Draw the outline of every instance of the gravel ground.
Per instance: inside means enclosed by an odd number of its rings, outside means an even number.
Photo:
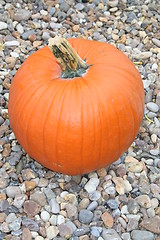
[[[160,9],[159,0],[116,0],[112,1],[104,0],[76,1],[70,0],[66,1],[60,0],[52,1],[46,0],[42,1],[36,0],[30,1],[26,0],[22,1],[0,0],[0,103],[1,107],[0,126],[0,239],[25,240],[61,239],[80,240],[94,239],[103,240],[160,240],[160,148],[160,64]],[[29,157],[20,146],[10,128],[7,111],[10,85],[13,77],[20,66],[27,57],[38,49],[47,44],[49,38],[57,35],[61,34],[66,38],[74,36],[108,42],[114,45],[122,51],[132,60],[142,76],[145,90],[145,115],[138,136],[128,150],[117,162],[106,168],[81,176],[73,177],[52,172],[44,168]]]

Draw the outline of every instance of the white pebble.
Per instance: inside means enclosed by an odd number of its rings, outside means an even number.
[[[64,216],[60,215],[58,215],[57,220],[57,225],[59,225],[63,223],[65,223],[65,219]]]
[[[19,53],[15,52],[11,52],[10,55],[15,58],[18,58],[19,57]]]
[[[41,219],[45,222],[49,221],[50,218],[50,214],[46,211],[42,211],[41,214]]]
[[[13,46],[19,46],[20,45],[18,41],[14,40],[12,41],[8,41],[4,43],[4,46],[8,47]]]
[[[148,105],[146,105],[149,110],[153,112],[158,112],[159,108],[159,107],[156,103],[150,102],[148,103],[146,104]]]
[[[38,236],[34,239],[37,240],[43,240],[45,239],[41,236]]]
[[[0,21],[0,30],[8,29],[7,28],[7,24],[4,22]]]
[[[99,179],[97,178],[91,178],[87,183],[84,188],[85,188],[85,190],[89,193],[96,191],[96,189],[99,183]]]

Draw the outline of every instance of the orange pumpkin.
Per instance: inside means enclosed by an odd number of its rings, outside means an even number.
[[[86,59],[86,64],[87,68],[81,66],[80,73],[64,78],[62,67],[47,45],[34,53],[25,61],[16,74],[11,85],[9,101],[9,114],[10,124],[18,141],[28,154],[34,159],[49,169],[66,174],[73,175],[86,173],[106,166],[117,160],[127,149],[134,140],[140,126],[144,112],[144,93],[143,84],[140,75],[135,67],[129,59],[121,52],[113,46],[106,43],[81,39],[68,39],[69,43],[82,59]]]

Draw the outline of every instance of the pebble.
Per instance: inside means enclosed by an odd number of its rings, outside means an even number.
[[[150,111],[154,112],[158,112],[159,108],[159,107],[156,103],[150,102],[146,104],[147,107]]]
[[[121,239],[117,232],[113,229],[104,229],[102,233],[102,238],[103,236],[104,240],[112,240],[110,239],[115,240],[121,240]]]
[[[35,202],[36,201],[30,200],[28,200],[24,202],[24,212],[29,216],[34,216],[39,213],[40,209],[40,205]]]
[[[106,228],[112,228],[113,227],[113,223],[114,221],[112,216],[110,216],[112,215],[107,212],[104,212],[101,216],[101,218]]]
[[[8,47],[19,46],[20,44],[18,41],[14,40],[12,41],[6,41],[4,44],[5,47]]]
[[[35,191],[34,193],[30,195],[30,199],[38,203],[40,206],[44,206],[46,203],[46,197],[44,193],[40,191]]]
[[[47,237],[49,240],[53,239],[57,236],[59,232],[58,227],[54,226],[48,226],[50,227],[46,228],[46,233]]]
[[[114,199],[110,199],[107,201],[107,205],[112,209],[117,209],[119,207],[119,203],[115,200]]]
[[[6,219],[7,215],[4,213],[0,213],[0,223],[3,223]]]
[[[88,193],[92,193],[92,192],[96,191],[96,189],[99,183],[99,179],[97,178],[91,178],[86,184],[84,188],[85,188],[85,189]]]
[[[0,178],[0,189],[3,189],[7,187],[8,186],[8,182],[7,179],[3,178]]]
[[[151,207],[151,203],[150,199],[148,195],[141,195],[137,197],[136,196],[136,200],[138,204],[142,207],[146,208],[150,208]]]
[[[21,191],[19,186],[8,186],[6,189],[6,193],[8,197],[13,198],[17,195],[22,193],[21,192]]]
[[[58,203],[54,197],[53,199],[51,199],[49,203],[51,211],[53,214],[58,214],[60,210],[60,207]]]
[[[20,22],[23,20],[24,22],[24,20],[28,20],[31,16],[31,14],[29,10],[23,9],[16,9],[16,11],[15,11],[13,16],[13,20]]]
[[[160,48],[160,40],[155,38],[152,38],[152,42],[158,47]]]
[[[81,209],[83,210],[80,210],[79,215],[79,220],[81,223],[88,224],[92,221],[93,215],[94,214],[90,211],[85,209]]]
[[[27,195],[25,194],[17,194],[14,199],[13,206],[18,207],[16,208],[21,208],[23,205],[25,201],[26,199],[27,201]]]
[[[160,234],[160,217],[158,216],[156,216],[152,218],[147,218],[143,219],[141,223],[142,227],[149,231],[154,233],[156,234]]]
[[[41,214],[41,219],[45,222],[49,221],[50,218],[50,214],[46,211],[42,211]]]
[[[22,225],[26,228],[27,228],[31,231],[39,232],[37,231],[39,231],[39,227],[37,223],[38,222],[36,222],[33,220],[27,217],[26,216],[23,220],[22,218]]]
[[[71,204],[67,203],[69,204],[66,204],[66,209],[68,218],[72,220],[77,219],[77,214],[78,216],[77,211],[77,207],[75,205]]]
[[[97,238],[99,238],[102,232],[102,227],[98,227],[95,226],[91,227],[91,231],[90,231],[93,236]]]
[[[128,206],[127,204],[128,212],[131,214],[137,214],[139,212],[140,208],[140,207],[136,200],[134,199],[132,199],[128,201]]]
[[[25,239],[29,240],[32,240],[32,236],[30,230],[27,228],[23,228],[22,233],[22,240],[27,240]]]
[[[150,58],[152,56],[152,52],[141,52],[139,53],[134,56],[136,58],[134,59],[143,60]]]
[[[0,30],[8,29],[6,28],[8,27],[7,23],[0,21]]]
[[[154,234],[148,231],[142,230],[134,230],[131,232],[131,236],[133,240],[147,240],[145,239],[150,240],[154,240]]]
[[[17,23],[16,30],[21,34],[23,34],[24,33],[24,29],[22,25],[19,23],[18,25]]]
[[[96,209],[98,205],[97,201],[92,201],[94,202],[91,202],[87,208],[87,210],[88,210],[92,211]]]
[[[63,215],[58,215],[57,218],[57,225],[59,225],[63,223],[65,223],[65,219]]]
[[[63,223],[58,226],[59,234],[60,236],[66,238],[70,238],[72,235],[73,231],[71,227],[67,224],[65,223]]]

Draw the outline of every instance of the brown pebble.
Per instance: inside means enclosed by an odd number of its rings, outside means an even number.
[[[5,144],[4,149],[2,153],[2,157],[8,157],[10,155],[11,151],[10,144],[8,143],[9,144]]]
[[[74,33],[75,32],[79,31],[79,25],[74,25],[73,28]]]
[[[42,41],[34,41],[33,43],[33,47],[37,48],[39,46],[42,44]]]
[[[20,39],[20,33],[17,31],[13,31],[12,34],[12,36],[18,39],[19,37]]]
[[[24,228],[22,232],[22,240],[32,240],[32,235],[29,229],[28,228]]]
[[[34,34],[30,34],[32,35],[29,35],[28,39],[32,42],[34,42],[36,39],[36,35]]]
[[[107,173],[105,168],[100,168],[102,169],[97,170],[97,173],[99,177],[105,177]]]
[[[106,228],[112,228],[113,226],[113,218],[108,212],[104,212],[101,216],[101,218]]]
[[[40,209],[40,205],[36,203],[36,202],[31,200],[27,200],[26,202],[25,200],[24,207],[24,212],[29,216],[34,216],[39,213]]]
[[[0,201],[7,199],[6,198],[6,194],[4,193],[0,193]]]
[[[45,238],[46,236],[46,229],[44,227],[40,227],[39,230],[39,234],[43,237]]]
[[[24,184],[25,182],[26,191],[30,191],[36,187],[36,182],[34,181],[25,181]]]
[[[82,235],[84,236],[80,236],[79,239],[80,240],[89,240],[89,239],[88,235]]]
[[[7,216],[5,213],[0,213],[0,223],[3,223],[5,220]]]

